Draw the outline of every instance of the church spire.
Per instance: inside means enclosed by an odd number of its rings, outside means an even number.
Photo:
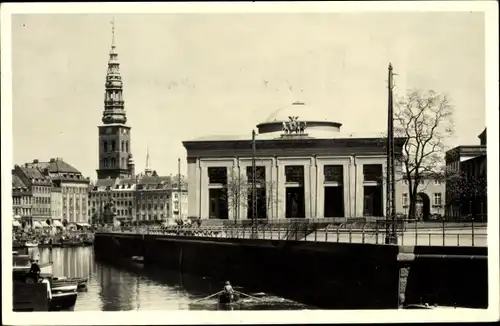
[[[111,124],[115,123],[120,124],[125,124],[127,120],[124,107],[123,94],[123,85],[120,73],[120,64],[118,59],[118,55],[116,51],[115,38],[115,23],[114,18],[111,22],[112,28],[112,38],[111,47],[109,55],[108,66],[105,87],[105,100],[104,102],[105,106],[102,121],[105,124]]]
[[[151,176],[152,172],[152,170],[150,164],[151,163],[150,160],[149,147],[147,147],[146,164],[145,171],[145,175],[147,176]]]

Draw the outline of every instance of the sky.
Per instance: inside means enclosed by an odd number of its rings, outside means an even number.
[[[485,126],[485,46],[484,17],[482,13],[463,12],[391,13],[244,13],[234,14],[28,14],[12,16],[13,132],[14,164],[60,157],[95,181],[98,164],[98,131],[104,107],[104,86],[111,40],[111,21],[114,17],[116,28],[116,43],[124,86],[125,107],[131,132],[131,147],[138,172],[145,169],[146,151],[149,147],[152,168],[162,175],[177,174],[177,159],[181,158],[182,173],[186,173],[186,153],[181,141],[214,134],[250,134],[255,125],[265,120],[273,111],[299,100],[313,107],[317,116],[341,122],[342,128],[356,134],[384,131],[386,126],[387,94],[387,68],[390,61],[395,69],[396,95],[404,95],[408,89],[432,90],[450,96],[454,109],[455,135],[446,141],[448,147],[479,143],[478,136]]]

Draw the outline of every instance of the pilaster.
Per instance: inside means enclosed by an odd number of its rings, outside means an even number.
[[[317,218],[318,216],[317,206],[319,193],[318,192],[318,173],[317,160],[316,156],[311,159],[311,163],[309,171],[310,177],[311,200],[311,213],[310,217],[313,218]]]
[[[361,165],[358,158],[356,158],[355,161],[355,212],[355,216],[353,217],[361,217],[364,215],[363,212],[364,189],[363,188],[363,170],[362,163]]]

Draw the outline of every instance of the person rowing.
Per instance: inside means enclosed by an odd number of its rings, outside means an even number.
[[[226,294],[228,294],[232,296],[234,294],[234,290],[231,285],[229,281],[226,281],[224,286],[223,291]]]

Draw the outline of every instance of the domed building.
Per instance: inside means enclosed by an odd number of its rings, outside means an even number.
[[[385,216],[385,186],[384,182],[386,159],[385,139],[378,137],[357,137],[342,130],[342,123],[315,116],[317,109],[303,102],[296,102],[276,110],[263,121],[256,124],[255,142],[251,139],[253,134],[230,136],[210,136],[182,142],[187,151],[188,173],[188,216],[204,219],[236,219],[259,218],[277,219],[288,218],[307,218]],[[255,143],[255,174],[256,201],[252,201],[253,170],[253,147]],[[395,138],[395,153],[401,153],[405,138]],[[396,186],[396,198],[401,198],[401,186],[399,182]],[[401,209],[401,201],[397,201],[397,210]]]

